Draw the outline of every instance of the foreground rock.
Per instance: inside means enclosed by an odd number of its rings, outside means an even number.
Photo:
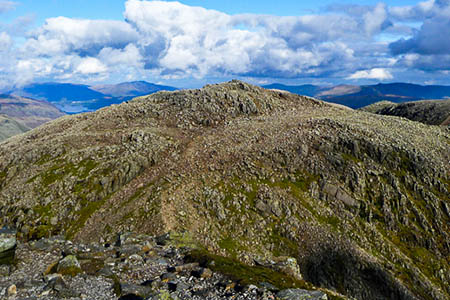
[[[59,274],[66,275],[74,276],[82,272],[81,267],[75,255],[69,255],[59,261],[56,270]]]
[[[3,229],[0,229],[0,265],[8,264],[12,264],[14,262],[15,254],[15,250],[17,245],[16,238],[16,231],[14,230],[9,229],[5,228],[1,228]]]
[[[198,250],[184,247],[178,248],[169,243],[164,246],[156,244],[154,236],[140,236],[127,241],[126,245],[119,243],[108,245],[93,244],[85,245],[59,239],[57,243],[51,239],[43,239],[31,243],[19,244],[17,251],[17,265],[9,275],[0,276],[0,299],[7,299],[120,299],[240,299],[298,299],[327,299],[327,294],[320,291],[297,289],[284,290],[284,282],[291,280],[291,287],[308,286],[308,283],[291,279],[288,274],[277,274],[284,279],[278,283],[271,278],[266,278],[269,282],[259,282],[262,278],[251,278],[244,274],[238,275],[244,270],[249,271],[257,267],[236,265],[239,271],[233,274],[225,268],[225,273],[205,268],[207,257],[198,255]],[[132,245],[141,250],[134,254],[124,254],[123,248]],[[215,257],[214,268],[220,268],[223,261],[233,263],[228,258]],[[79,272],[67,274],[66,269],[73,270],[75,267]],[[333,292],[326,291],[339,299],[344,299]],[[62,257],[68,250],[73,254]],[[199,262],[192,262],[193,257],[198,258]],[[257,270],[265,270],[271,274],[269,268]],[[128,233],[127,236],[138,236]],[[47,272],[53,269],[57,272]]]

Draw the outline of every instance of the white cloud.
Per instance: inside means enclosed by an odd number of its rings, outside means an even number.
[[[193,7],[182,4],[178,2],[152,1],[148,1],[128,0],[125,5],[125,11],[124,15],[127,20],[135,25],[141,31],[149,33],[162,33],[163,35],[171,38],[182,35],[189,35],[195,37],[202,36],[211,30],[217,31],[222,29],[230,23],[231,17],[228,15],[214,10],[210,10],[200,7]],[[156,20],[159,22],[151,22]]]
[[[87,58],[82,59],[78,65],[76,66],[75,71],[78,72],[82,74],[93,74],[102,73],[107,71],[107,68],[99,59],[91,57],[87,57]]]
[[[127,21],[135,26],[141,37],[139,44],[143,50],[143,55],[147,68],[160,69],[163,75],[174,74],[178,76],[192,76],[200,78],[210,75],[230,75],[267,76],[276,74],[282,77],[291,77],[321,73],[323,66],[328,70],[339,68],[338,64],[352,61],[354,52],[345,42],[346,37],[352,40],[361,30],[351,18],[337,15],[329,16],[314,15],[297,17],[287,17],[265,16],[248,14],[231,16],[214,10],[209,10],[199,7],[190,7],[177,2],[148,1],[128,0],[126,4],[125,16]],[[334,66],[324,66],[332,62]]]
[[[12,78],[8,78],[9,73],[14,67],[14,56],[11,52],[11,48],[13,44],[12,38],[5,32],[0,32],[0,89],[4,87],[8,81],[10,82]]]
[[[109,73],[124,77],[128,74],[148,74],[162,78],[196,78],[241,76],[251,78],[277,77],[288,78],[330,76],[345,78],[354,73],[360,65],[373,66],[392,66],[392,58],[382,56],[388,47],[372,43],[373,37],[385,28],[388,21],[386,5],[366,6],[353,6],[353,14],[332,14],[285,17],[252,14],[230,15],[214,10],[189,6],[176,2],[127,0],[125,4],[124,21],[89,20],[63,17],[49,18],[44,25],[32,32],[18,52],[18,60],[32,62],[38,77],[44,70],[50,70],[48,77],[77,79]]]
[[[368,12],[363,16],[366,34],[370,36],[377,32],[381,31],[383,24],[385,24],[387,16],[386,7],[386,5],[382,3],[378,3],[375,7],[373,11]]]
[[[53,73],[53,68],[51,64],[47,63],[46,59],[31,58],[27,59],[18,60],[15,66],[15,73],[14,84],[20,86],[24,85],[30,82],[36,78],[45,77]]]
[[[404,20],[422,20],[430,14],[434,10],[435,4],[435,0],[429,0],[427,1],[420,2],[416,5],[402,6],[398,6],[390,7],[389,10],[390,15],[397,19]]]
[[[410,36],[397,39],[395,42],[390,43],[389,47],[392,54],[398,57],[398,67],[404,67],[428,72],[437,74],[442,70],[448,70],[450,65],[450,40],[446,37],[450,35],[450,1],[446,0],[429,0],[413,6],[391,9],[393,14],[401,20],[411,20],[415,21],[422,20],[421,26],[413,30]]]
[[[350,79],[368,79],[385,80],[392,79],[393,77],[391,73],[387,70],[382,68],[372,68],[374,69],[358,71],[347,78]]]
[[[128,22],[119,21],[73,19],[64,17],[48,18],[45,24],[40,28],[32,33],[25,45],[24,51],[28,53],[33,53],[37,55],[52,55],[75,52],[85,55],[97,54],[102,48],[106,47],[121,48],[138,39],[138,35]]]
[[[450,6],[447,0],[429,0],[412,6],[392,7],[382,3],[375,5],[333,5],[320,14],[284,17],[267,15],[248,14],[230,15],[219,11],[186,5],[172,1],[151,1],[129,0],[125,2],[124,21],[94,20],[57,17],[48,19],[45,24],[35,30],[11,30],[0,24],[0,81],[18,77],[17,81],[41,79],[70,80],[77,81],[103,78],[109,75],[115,78],[153,78],[157,80],[164,78],[216,78],[237,76],[262,80],[269,78],[311,79],[327,77],[332,80],[349,79],[353,80],[364,79],[384,80],[393,78],[393,69],[396,76],[412,67],[424,70],[444,70],[448,67],[449,41],[441,37],[447,33],[450,22]]]
[[[12,40],[10,36],[5,32],[0,32],[0,52],[3,52],[9,50],[9,49],[12,45]]]
[[[125,65],[133,67],[142,67],[142,57],[138,48],[133,44],[128,44],[125,48],[121,49],[115,49],[110,47],[106,47],[101,50],[98,55],[98,59],[109,66]]]

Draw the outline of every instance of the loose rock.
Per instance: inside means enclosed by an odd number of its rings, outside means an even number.
[[[77,259],[74,255],[68,255],[60,261],[59,262],[57,268],[57,272],[63,275],[67,275],[74,276],[77,274],[82,272],[80,264]]]

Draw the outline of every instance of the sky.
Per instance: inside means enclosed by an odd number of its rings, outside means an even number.
[[[381,82],[408,82],[420,84],[450,84],[450,0],[435,0],[419,1],[401,0],[384,2],[368,0],[363,1],[329,0],[301,1],[245,0],[235,1],[201,0],[184,1],[98,0],[0,0],[0,91],[36,82],[46,81],[97,84],[141,80],[180,87],[197,87],[207,83],[219,82],[236,78],[256,84],[265,84],[277,82],[296,85],[309,83],[321,85],[342,84],[373,84]]]

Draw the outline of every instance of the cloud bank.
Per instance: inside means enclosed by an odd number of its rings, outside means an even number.
[[[124,21],[75,19],[61,16],[48,19],[44,25],[26,33],[24,42],[16,43],[17,37],[0,24],[0,86],[6,82],[21,84],[34,80],[45,79],[68,81],[91,81],[137,79],[152,77],[156,80],[171,80],[187,78],[203,79],[207,78],[234,77],[284,79],[311,79],[324,78],[338,80],[402,80],[415,69],[420,76],[428,75],[439,78],[450,68],[450,39],[442,38],[450,35],[450,1],[440,0],[420,2],[413,6],[391,7],[381,2],[374,6],[352,5],[332,5],[320,14],[286,17],[250,14],[231,15],[215,10],[189,6],[175,2],[129,0],[125,2]],[[15,3],[10,1],[0,1],[0,13],[14,7]]]

